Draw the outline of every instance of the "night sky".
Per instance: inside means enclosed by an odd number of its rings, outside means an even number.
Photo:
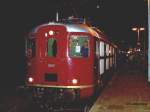
[[[132,31],[131,28],[137,26],[141,26],[146,28],[146,31],[141,33],[141,37],[148,39],[147,38],[147,4],[146,0],[23,0],[25,1],[18,0],[14,0],[10,1],[6,0],[0,4],[3,6],[1,10],[1,35],[2,33],[1,42],[1,77],[0,81],[3,87],[5,86],[10,88],[17,84],[17,85],[23,82],[25,75],[25,65],[24,42],[24,37],[26,33],[36,26],[43,23],[55,20],[55,15],[58,10],[60,19],[65,18],[69,16],[82,17],[88,18],[93,25],[101,29],[109,38],[112,41],[118,45],[122,48],[134,47],[137,37],[137,33]],[[99,5],[99,8],[96,6]]]

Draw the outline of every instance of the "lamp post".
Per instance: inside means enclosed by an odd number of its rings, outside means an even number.
[[[138,33],[137,42],[137,46],[140,46],[140,31],[144,31],[146,29],[142,27],[135,27],[131,29],[133,30],[131,31],[136,31]]]
[[[139,52],[141,47],[140,38],[140,31],[144,31],[146,29],[142,27],[135,27],[131,29],[133,30],[131,31],[136,31],[138,33],[137,42],[137,49]],[[143,63],[143,67],[145,70],[146,64],[146,52],[145,41],[145,37],[144,40],[144,44],[143,48],[144,52],[142,53],[144,53],[143,60],[144,58]]]

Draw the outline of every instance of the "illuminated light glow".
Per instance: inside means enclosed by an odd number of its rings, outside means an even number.
[[[109,50],[109,55],[111,52],[111,50]]]
[[[28,80],[31,84],[32,83],[34,79],[31,77],[29,77]]]
[[[130,51],[126,52],[129,54],[132,52]]]
[[[137,49],[137,51],[142,51],[139,49]]]
[[[50,30],[49,33],[49,35],[54,35],[54,31]]]
[[[49,36],[47,35],[49,34],[45,33],[45,37]]]
[[[136,31],[138,29],[136,28],[132,28],[133,31]]]
[[[73,79],[72,82],[73,84],[77,84],[78,82],[78,80],[77,79]]]
[[[141,31],[145,30],[145,28],[140,28],[140,32]]]
[[[133,31],[138,31],[138,30],[142,31],[146,29],[142,27],[139,28],[132,28]]]

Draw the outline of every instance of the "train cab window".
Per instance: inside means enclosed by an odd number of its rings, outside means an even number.
[[[47,48],[47,53],[48,57],[56,57],[57,51],[57,46],[56,39],[52,38],[50,38],[48,39]]]
[[[78,35],[72,35],[70,38],[70,42],[69,40],[70,44],[69,43],[70,47],[70,51],[69,49],[70,53],[69,53],[71,57],[88,57],[89,55],[89,37],[87,36],[81,36],[83,35],[79,36],[80,35],[76,36]]]
[[[26,55],[29,59],[30,58],[34,57],[36,53],[35,50],[35,39],[27,39],[26,42]]]

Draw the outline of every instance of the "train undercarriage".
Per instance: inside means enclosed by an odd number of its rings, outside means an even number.
[[[38,105],[46,112],[55,112],[55,111],[59,112],[63,112],[67,111],[76,110],[78,112],[88,112],[92,104],[92,100],[91,98],[85,99],[80,99],[80,89],[63,88],[56,88],[40,87],[27,87],[29,92],[27,93],[31,93],[30,96],[32,97],[32,101]]]

